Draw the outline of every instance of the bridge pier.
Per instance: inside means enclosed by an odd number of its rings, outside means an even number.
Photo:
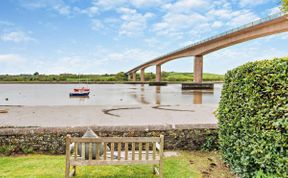
[[[132,73],[129,73],[128,75],[128,79],[129,81],[132,80]]]
[[[202,83],[203,77],[203,56],[201,55],[197,55],[199,56],[195,56],[194,63],[194,83]]]
[[[132,81],[136,81],[136,72],[133,72],[132,75]]]
[[[156,82],[161,82],[161,65],[159,64],[157,65],[156,66]]]
[[[145,69],[143,69],[145,68],[141,69],[140,74],[141,82],[145,82]]]

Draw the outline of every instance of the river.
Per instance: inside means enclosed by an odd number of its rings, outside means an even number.
[[[0,105],[13,105],[36,106],[58,106],[81,105],[97,105],[101,106],[114,105],[176,105],[203,104],[218,104],[220,99],[222,84],[215,84],[214,90],[188,90],[186,91],[182,90],[180,84],[170,84],[166,86],[158,86],[123,84],[90,84],[86,85],[72,84],[0,84]],[[69,97],[69,93],[75,88],[83,87],[81,86],[89,87],[91,91],[90,96],[86,98]]]

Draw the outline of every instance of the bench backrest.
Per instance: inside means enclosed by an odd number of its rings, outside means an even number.
[[[164,140],[164,136],[162,135],[159,137],[108,137],[90,138],[86,138],[72,137],[69,135],[67,135],[66,142],[66,158],[70,160],[73,165],[80,165],[119,164],[132,164],[137,163],[141,164],[145,163],[150,164],[158,164],[163,156]],[[74,144],[74,151],[71,155],[70,144]]]

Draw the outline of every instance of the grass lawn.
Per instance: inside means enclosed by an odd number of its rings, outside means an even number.
[[[178,156],[166,157],[164,163],[164,178],[196,178],[200,177],[223,178],[229,178],[233,176],[221,161],[218,152],[180,152]],[[64,177],[65,156],[31,154],[32,155],[4,156],[0,158],[0,177],[39,177],[43,178],[47,177]],[[135,177],[139,178],[144,177],[142,178],[157,177],[152,174],[152,166],[148,165],[138,165],[134,166],[93,166],[77,167],[77,177],[91,177],[114,178]]]

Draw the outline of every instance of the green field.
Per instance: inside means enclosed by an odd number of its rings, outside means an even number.
[[[83,74],[79,75],[73,74],[48,75],[40,74],[37,71],[33,74],[10,75],[0,75],[0,82],[5,83],[13,82],[20,83],[22,82],[27,83],[36,83],[41,82],[45,83],[48,82],[61,83],[59,82],[66,83],[76,83],[80,82],[84,83],[88,82],[97,83],[105,82],[116,83],[122,83],[129,80],[123,71],[116,74],[105,74],[101,75],[89,74]],[[167,72],[162,72],[161,76],[163,81],[174,82],[193,82],[193,73],[187,73]],[[224,81],[224,75],[217,74],[203,73],[203,81]],[[155,73],[145,73],[145,81],[155,81]],[[139,82],[140,78],[139,72],[136,77]]]
[[[164,178],[199,178],[201,177],[226,178],[234,177],[229,171],[228,168],[223,165],[217,152],[182,152],[177,156],[167,157],[164,161]],[[0,158],[0,177],[42,177],[40,178],[49,177],[64,177],[65,157],[66,156],[44,155],[31,154],[33,155],[4,156]],[[81,167],[77,168],[78,173],[77,177],[87,177],[118,178],[135,177],[133,178],[141,177],[145,178],[152,177],[157,177],[152,174],[152,166],[148,165],[137,165],[135,166],[97,166]]]

